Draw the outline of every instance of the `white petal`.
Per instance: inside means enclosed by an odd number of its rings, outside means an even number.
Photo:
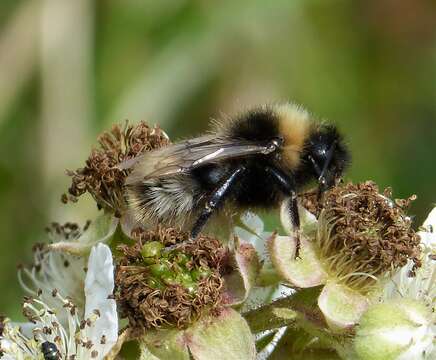
[[[33,336],[33,330],[39,325],[31,322],[12,322],[9,324],[13,327],[19,327],[20,329],[20,331],[25,337],[30,338]]]
[[[434,227],[436,227],[436,207],[432,209],[432,210],[429,214],[423,225],[425,227],[432,225]]]
[[[114,269],[111,251],[108,246],[100,243],[92,248],[88,263],[88,270],[85,282],[85,295],[86,299],[85,310],[85,318],[93,317],[94,310],[99,310],[100,316],[93,325],[88,329],[89,333],[87,335],[92,342],[98,347],[99,357],[102,358],[111,348],[116,342],[118,334],[118,321],[115,300],[107,298],[113,293],[114,285]],[[106,339],[106,344],[100,344],[103,334]]]
[[[264,228],[264,224],[261,218],[255,214],[251,212],[246,212],[241,218],[242,225],[246,228],[238,226],[234,227],[234,234],[243,242],[249,243],[255,247],[257,251],[261,256],[265,254],[265,240],[267,237],[263,232]]]
[[[251,229],[257,234],[261,234],[263,232],[264,228],[264,224],[261,218],[254,213],[250,212],[246,212],[242,217],[241,219],[244,224]]]
[[[423,226],[425,230],[418,233],[421,237],[421,241],[426,247],[431,248],[435,248],[436,246],[436,206],[429,214],[426,220],[424,221]]]
[[[4,350],[9,350],[11,347],[11,342],[9,340],[5,339],[1,338],[3,339],[0,339],[0,348]],[[9,355],[3,355],[7,357]],[[1,359],[3,360],[3,358]]]

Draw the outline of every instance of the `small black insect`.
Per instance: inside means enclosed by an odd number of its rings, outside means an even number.
[[[126,185],[128,204],[139,222],[147,222],[179,225],[190,231],[192,239],[196,237],[214,213],[227,210],[228,214],[234,214],[252,208],[273,208],[285,203],[293,226],[299,228],[299,217],[297,205],[297,193],[312,180],[318,180],[320,194],[333,185],[348,165],[350,158],[348,150],[335,126],[314,121],[309,113],[300,107],[292,104],[284,104],[259,107],[243,113],[238,116],[219,122],[211,134],[177,143],[151,152],[147,152],[132,162],[122,165],[124,168],[133,167],[133,171],[127,180]]]
[[[45,360],[57,360],[61,359],[59,351],[57,347],[54,343],[47,341],[45,341],[45,342],[41,344],[41,349]]]

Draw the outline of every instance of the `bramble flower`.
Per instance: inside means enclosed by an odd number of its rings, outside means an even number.
[[[23,288],[30,296],[34,296],[42,290],[42,300],[50,307],[54,299],[50,296],[52,289],[56,289],[64,296],[70,299],[83,314],[85,302],[84,288],[86,264],[86,257],[96,244],[107,243],[111,241],[118,225],[118,219],[110,215],[103,215],[93,222],[89,222],[82,228],[73,223],[67,223],[63,225],[54,222],[46,229],[50,242],[37,244],[33,247],[34,261],[31,267],[20,266],[18,273],[19,282]]]
[[[412,259],[414,269],[420,266],[419,236],[411,229],[411,222],[403,210],[413,198],[406,200],[397,200],[395,204],[389,197],[389,189],[383,194],[379,194],[377,186],[371,182],[355,185],[338,186],[326,192],[322,203],[315,206],[318,218],[301,208],[302,218],[302,231],[300,235],[301,247],[301,258],[295,260],[296,236],[290,224],[288,214],[282,210],[282,221],[289,235],[285,236],[273,235],[269,242],[271,259],[277,270],[286,281],[297,287],[304,288],[324,285],[318,300],[318,305],[330,327],[337,330],[351,327],[357,323],[360,317],[366,310],[376,289],[377,280],[390,272],[403,266]]]
[[[24,299],[23,313],[32,324],[32,336],[28,336],[23,332],[21,327],[6,320],[2,320],[0,339],[0,357],[6,360],[44,359],[43,353],[48,345],[61,359],[103,359],[109,352],[116,342],[118,337],[118,320],[115,301],[107,296],[112,294],[114,285],[112,255],[107,245],[99,244],[92,249],[88,264],[88,269],[85,281],[85,311],[84,316],[80,315],[76,305],[69,299],[61,295],[57,289],[53,289],[50,293],[56,306],[48,306],[43,299],[43,291],[38,291],[37,296]],[[60,315],[67,319],[66,326],[59,320]]]
[[[88,192],[103,211],[96,220],[82,228],[70,223],[63,225],[53,223],[48,230],[50,244],[34,246],[34,264],[29,268],[21,267],[18,280],[31,297],[25,299],[22,310],[30,322],[18,324],[0,316],[0,359],[56,359],[115,359],[126,341],[137,341],[140,360],[190,359],[201,360],[261,360],[281,358],[306,358],[398,360],[435,358],[436,240],[436,208],[430,215],[418,233],[414,232],[405,210],[413,198],[391,201],[391,190],[385,190],[381,195],[374,183],[339,185],[324,193],[320,200],[313,192],[302,194],[300,210],[301,225],[299,230],[292,228],[286,200],[282,206],[281,219],[286,236],[266,232],[261,218],[250,212],[245,213],[233,229],[232,238],[219,239],[222,228],[191,240],[187,232],[160,224],[157,228],[137,223],[132,213],[126,210],[123,186],[132,166],[143,153],[169,144],[169,139],[159,127],[151,128],[143,122],[137,125],[116,126],[99,137],[99,148],[92,151],[84,167],[69,173],[72,183],[68,195],[64,194],[63,202],[73,201]],[[298,238],[301,244],[300,257],[295,259]],[[120,323],[126,326],[118,333]]]
[[[410,261],[387,279],[379,304],[372,305],[363,315],[360,321],[354,342],[354,348],[360,359],[431,359],[436,358],[436,262],[433,256],[436,243],[436,235],[433,230],[436,225],[435,209],[433,209],[419,233],[421,240],[422,251],[420,268],[414,269],[413,262]]]

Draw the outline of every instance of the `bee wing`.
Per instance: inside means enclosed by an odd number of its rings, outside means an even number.
[[[180,173],[184,173],[199,166],[231,158],[236,158],[260,153],[267,154],[273,151],[270,144],[262,144],[226,138],[209,136],[200,137],[188,140],[153,151],[145,153],[126,167],[134,167],[133,171],[129,176],[126,183],[130,184],[153,177],[163,177]]]

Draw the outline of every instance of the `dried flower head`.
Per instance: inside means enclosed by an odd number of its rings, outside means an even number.
[[[134,158],[144,152],[153,150],[169,144],[169,137],[158,127],[151,128],[144,121],[136,125],[129,125],[127,121],[124,126],[114,125],[111,131],[102,133],[98,138],[99,145],[99,149],[93,149],[83,168],[80,168],[74,171],[67,171],[67,173],[72,179],[72,183],[68,191],[69,195],[65,194],[61,197],[63,202],[74,201],[86,192],[90,193],[96,201],[99,208],[103,208],[112,212],[120,216],[124,207],[124,199],[122,189],[126,178],[129,173],[129,169],[123,169],[117,166],[123,162]]]
[[[310,193],[303,201],[317,216],[319,221],[318,233],[316,237],[320,249],[323,253],[321,257],[328,260],[329,270],[335,272],[340,276],[346,277],[348,285],[353,285],[355,279],[357,287],[361,289],[364,281],[371,281],[371,275],[378,276],[388,271],[402,267],[410,259],[415,263],[415,268],[420,266],[420,238],[411,227],[411,220],[404,211],[415,198],[391,200],[391,189],[386,189],[381,195],[376,184],[369,181],[364,183],[343,185],[335,187],[325,193],[323,199],[318,203]]]
[[[132,327],[137,328],[152,328],[168,325],[184,328],[204,314],[219,312],[222,305],[223,280],[220,273],[223,268],[227,253],[218,240],[202,235],[194,242],[189,242],[188,234],[172,228],[167,229],[159,228],[153,231],[146,231],[137,229],[132,232],[137,241],[135,245],[131,246],[122,245],[118,249],[124,254],[118,264],[116,274],[116,297],[122,310],[122,314],[128,318]],[[163,246],[180,243],[178,247],[168,250]]]

